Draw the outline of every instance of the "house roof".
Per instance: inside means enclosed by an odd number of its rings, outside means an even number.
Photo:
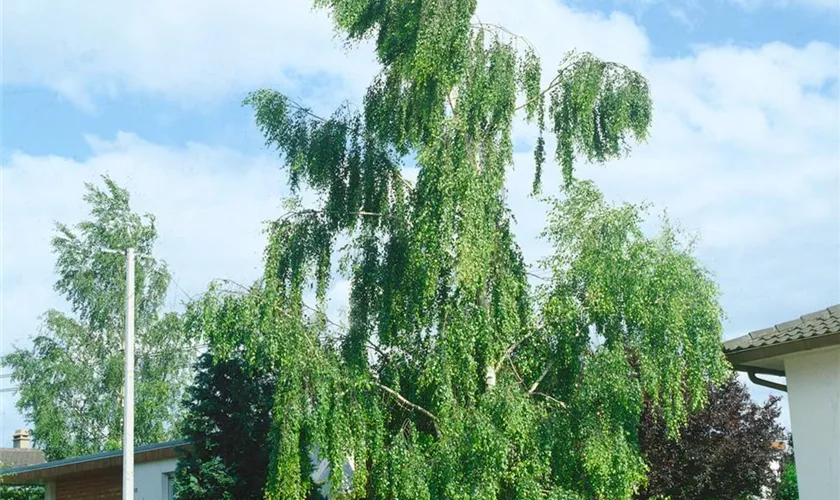
[[[0,484],[39,484],[60,476],[81,473],[97,469],[122,466],[122,450],[115,450],[106,452],[70,458],[10,469],[0,470]],[[182,440],[140,446],[135,448],[135,463],[140,463],[175,458],[179,450],[188,446],[189,442]]]
[[[784,375],[782,357],[798,352],[836,345],[840,345],[840,304],[832,306],[771,327],[755,331],[723,343],[724,351],[727,357],[736,369],[774,375]]]
[[[45,460],[43,452],[37,449],[23,448],[0,448],[0,469],[9,468],[15,468],[33,465],[43,463]]]

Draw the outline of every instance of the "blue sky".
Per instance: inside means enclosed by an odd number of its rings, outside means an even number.
[[[144,2],[141,10],[129,3],[94,0],[74,5],[37,0],[13,0],[2,4],[2,68],[0,106],[0,167],[2,174],[2,257],[0,354],[20,344],[38,328],[38,315],[50,307],[66,307],[50,288],[54,279],[48,243],[54,220],[73,223],[83,218],[82,186],[106,172],[131,190],[137,209],[155,213],[160,229],[159,255],[168,261],[179,286],[192,295],[201,291],[212,278],[226,277],[245,282],[257,276],[263,244],[261,222],[281,214],[279,199],[284,195],[282,164],[264,147],[248,110],[239,105],[248,91],[265,86],[276,87],[325,114],[344,98],[358,102],[376,67],[369,44],[344,50],[324,12],[312,12],[307,2],[283,0]],[[568,49],[587,50],[638,69],[650,79],[655,105],[652,139],[624,160],[602,167],[581,165],[580,175],[595,179],[612,201],[650,201],[701,238],[696,253],[718,278],[727,315],[726,338],[778,323],[840,302],[840,41],[840,11],[835,0],[718,0],[630,1],[478,0],[481,21],[502,23],[535,43],[549,73]],[[524,214],[516,228],[527,259],[534,261],[546,252],[545,243],[537,239],[545,206],[527,196],[532,174],[530,152],[521,153],[508,179],[509,198],[515,213]],[[0,446],[11,438],[12,429],[26,425],[14,409],[14,395],[0,393]],[[346,296],[346,283],[338,282],[332,290],[336,312]],[[518,125],[518,144],[530,144],[532,130]],[[185,295],[173,286],[169,303],[176,308]],[[545,180],[557,184],[559,175],[552,168]],[[769,391],[753,387],[754,397],[763,399]]]

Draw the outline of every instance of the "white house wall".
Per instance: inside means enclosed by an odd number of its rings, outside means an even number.
[[[840,500],[840,346],[793,355],[785,359],[785,367],[799,490],[801,500]]]
[[[135,465],[135,500],[167,500],[166,496],[167,490],[167,475],[174,472],[177,464],[177,458],[150,462],[146,462]]]

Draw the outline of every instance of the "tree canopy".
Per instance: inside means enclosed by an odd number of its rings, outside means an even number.
[[[298,196],[289,202],[290,213],[269,224],[264,273],[260,282],[243,293],[212,289],[188,308],[187,324],[192,334],[206,339],[223,359],[243,352],[249,367],[277,373],[266,499],[302,499],[316,489],[344,498],[445,499],[630,498],[646,480],[646,468],[637,443],[644,398],[661,411],[670,436],[675,436],[690,412],[705,403],[707,385],[724,379],[727,368],[720,349],[721,319],[717,288],[678,233],[667,221],[653,238],[642,232],[643,206],[610,206],[593,184],[575,179],[575,165],[581,160],[601,162],[623,156],[631,139],[645,140],[652,117],[647,81],[634,70],[582,53],[568,54],[547,86],[542,88],[542,61],[531,44],[500,26],[480,23],[474,17],[475,0],[316,0],[316,6],[328,8],[340,33],[350,42],[373,39],[382,69],[365,94],[361,110],[346,104],[324,119],[275,90],[258,90],[247,97],[268,145],[284,157],[293,194],[306,190],[317,195],[316,205],[306,207]],[[554,201],[545,236],[556,249],[542,264],[544,283],[533,287],[514,233],[504,185],[513,155],[512,129],[517,113],[536,124],[534,193],[539,192],[548,142],[556,142],[553,155],[563,174],[562,196]],[[337,275],[350,281],[347,326],[327,316],[327,293]],[[329,483],[319,484],[310,472],[323,459],[329,466]],[[409,159],[419,168],[416,183],[404,179],[401,166]]]
[[[733,374],[727,383],[719,387],[710,386],[708,405],[700,411],[690,415],[685,425],[680,429],[680,440],[668,439],[659,412],[646,410],[643,415],[640,437],[641,451],[649,467],[648,485],[637,498],[643,499],[667,497],[673,500],[728,500],[738,498],[750,498],[775,489],[778,481],[771,464],[782,459],[782,452],[772,447],[772,443],[783,438],[784,430],[778,421],[780,413],[779,398],[771,397],[761,405],[752,402],[747,389]]]
[[[175,313],[162,313],[170,278],[166,265],[151,257],[157,234],[153,216],[131,212],[128,192],[104,176],[104,189],[88,183],[84,199],[90,206],[90,218],[73,227],[59,223],[51,243],[56,257],[56,291],[69,301],[72,315],[51,308],[44,314],[41,332],[30,337],[32,348],[17,348],[2,359],[2,364],[12,369],[12,380],[19,385],[17,407],[33,426],[32,437],[50,460],[121,448],[124,364],[123,349],[125,325],[125,256],[102,251],[134,247],[142,257],[137,259],[135,273],[136,327],[135,444],[161,442],[169,436],[180,412],[180,398],[189,365],[189,351],[181,320]]]

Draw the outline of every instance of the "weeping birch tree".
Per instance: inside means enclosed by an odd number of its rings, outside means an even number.
[[[264,276],[255,286],[242,293],[213,289],[188,309],[188,327],[211,343],[220,355],[244,352],[249,364],[277,374],[266,499],[297,499],[322,494],[338,498],[403,499],[628,499],[645,481],[646,469],[638,448],[640,413],[646,396],[661,413],[673,438],[688,412],[703,405],[708,381],[720,381],[727,371],[720,349],[721,314],[715,285],[670,224],[652,238],[641,232],[642,207],[608,205],[593,184],[575,180],[575,166],[583,161],[602,162],[626,155],[629,143],[647,138],[652,108],[646,79],[632,69],[575,52],[560,61],[543,61],[529,43],[500,26],[477,22],[475,0],[316,0],[316,6],[330,10],[338,31],[350,42],[373,39],[381,68],[358,108],[347,105],[322,118],[277,91],[259,89],[246,99],[268,144],[285,159],[292,192],[316,192],[318,203],[307,207],[297,198],[287,215],[269,224]],[[553,202],[545,234],[556,250],[541,264],[543,281],[534,287],[511,227],[513,218],[505,197],[505,176],[513,161],[512,128],[519,116],[536,124],[534,192],[540,192],[542,171],[550,153],[562,173],[562,197]],[[346,325],[327,316],[327,292],[338,278],[349,279],[351,289]],[[416,181],[408,182],[401,173],[407,160],[420,169]],[[543,63],[558,64],[551,78],[542,79]],[[325,467],[329,477],[322,484],[317,473]]]

